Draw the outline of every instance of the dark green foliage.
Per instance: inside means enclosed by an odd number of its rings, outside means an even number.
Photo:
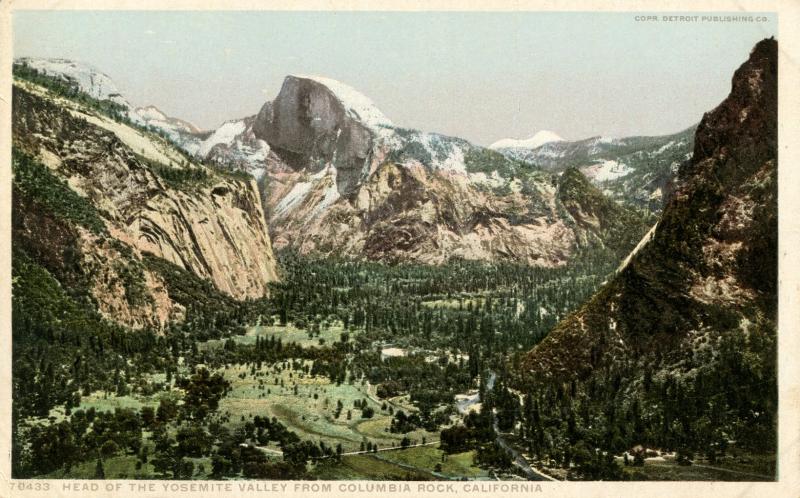
[[[470,147],[464,155],[464,163],[467,171],[471,173],[476,173],[480,172],[490,175],[495,171],[503,178],[512,179],[517,177],[521,174],[528,171],[534,170],[533,166],[527,163],[521,161],[510,159],[498,152],[487,148],[479,147]]]
[[[113,263],[115,271],[120,278],[125,292],[126,301],[132,306],[138,306],[152,301],[152,297],[147,290],[143,264],[138,260],[134,258],[130,247],[117,241],[117,239],[112,239],[112,245],[126,258],[120,258]]]
[[[455,343],[465,353],[475,349],[475,356],[511,349],[523,350],[538,342],[566,310],[574,309],[594,291],[616,264],[613,256],[600,250],[580,255],[573,265],[559,268],[540,268],[511,263],[491,263],[455,260],[441,266],[410,264],[389,265],[366,261],[306,258],[289,251],[278,253],[284,275],[280,283],[273,284],[275,305],[279,314],[294,323],[319,321],[321,317],[334,317],[355,328],[362,328],[378,340],[393,341],[399,346],[450,349]],[[453,300],[456,305],[442,306],[426,305],[442,300]],[[386,391],[397,391],[397,385],[386,383]],[[398,366],[416,359],[398,360]],[[402,383],[403,375],[390,378]],[[374,378],[373,383],[381,384],[383,379]]]
[[[68,470],[73,466],[85,460],[91,460],[94,455],[98,455],[98,464],[95,469],[95,478],[100,479],[105,477],[101,460],[121,453],[137,454],[141,447],[142,430],[137,413],[129,409],[118,409],[113,412],[96,412],[92,409],[86,412],[79,410],[67,419],[56,424],[46,425],[33,425],[26,429],[28,440],[31,444],[19,456],[20,477],[29,477],[49,473],[60,470]]]
[[[564,171],[559,180],[558,191],[558,198],[575,221],[580,225],[594,232],[595,236],[613,251],[617,260],[621,260],[633,249],[643,236],[647,229],[642,215],[611,200],[590,183],[588,179],[576,168],[569,168]],[[591,224],[592,220],[597,220],[599,227]]]
[[[61,219],[65,222],[71,222],[84,227],[96,234],[106,233],[105,225],[91,201],[79,195],[74,191],[63,181],[54,175],[48,168],[18,149],[13,148],[13,183],[15,194],[34,201],[53,215]]]
[[[266,299],[239,301],[219,290],[209,281],[168,261],[148,253],[144,253],[142,261],[145,268],[161,276],[164,280],[171,299],[185,307],[187,311],[187,320],[174,328],[190,335],[195,340],[201,340],[224,337],[244,333],[244,326],[254,323],[262,316],[270,316],[272,312],[270,302]]]
[[[473,448],[477,445],[493,442],[496,435],[493,426],[492,414],[490,410],[482,410],[479,412],[471,412],[464,418],[464,425],[455,425],[449,428],[442,430],[440,436],[440,445],[441,449],[448,453],[459,453]]]
[[[399,410],[395,413],[390,425],[390,432],[397,433],[407,433],[415,430],[423,425],[422,421],[417,413],[412,413],[411,415],[407,415],[404,411]]]
[[[218,373],[211,375],[207,369],[203,368],[198,368],[188,379],[180,378],[176,380],[176,386],[185,391],[183,409],[184,413],[190,418],[197,420],[202,420],[210,413],[217,409],[219,401],[225,394],[230,387],[229,383]]]
[[[512,459],[508,451],[506,451],[498,442],[495,442],[479,445],[478,448],[475,459],[478,464],[485,467],[495,468],[501,470],[506,470],[510,468],[512,464]]]
[[[194,187],[208,184],[211,177],[207,169],[200,167],[178,167],[167,165],[154,161],[148,159],[143,156],[137,154],[138,159],[142,162],[148,165],[150,170],[167,183],[170,188],[181,190],[190,187]]]
[[[690,376],[667,375],[656,379],[646,373],[641,381],[634,365],[620,363],[605,366],[600,374],[583,381],[574,381],[570,384],[551,383],[526,396],[522,414],[523,431],[530,452],[542,459],[557,459],[569,452],[575,457],[576,448],[586,446],[590,458],[583,459],[590,467],[574,474],[575,478],[605,479],[605,461],[593,452],[619,454],[636,445],[678,452],[686,462],[692,458],[685,455],[700,454],[711,460],[725,454],[731,440],[741,450],[768,454],[776,446],[777,388],[775,329],[768,320],[753,324],[747,336],[742,335],[737,326],[719,334],[717,362],[693,364],[694,374]],[[642,359],[643,364],[655,364],[655,356],[649,355]]]
[[[196,457],[201,457],[210,453],[213,440],[209,433],[201,426],[194,425],[180,428],[176,436],[176,440],[178,445],[178,452],[181,456]]]
[[[158,362],[158,357],[147,356],[156,346],[157,340],[152,331],[129,332],[105,320],[95,311],[91,302],[76,300],[65,292],[57,280],[46,270],[32,261],[23,251],[16,249],[13,256],[13,318],[12,327],[14,342],[14,392],[15,406],[21,413],[46,416],[52,406],[72,400],[75,392],[102,388],[115,389],[113,374],[121,369],[128,370],[121,357],[110,353],[116,349],[135,359],[143,370]],[[71,384],[55,381],[68,376],[72,380]]]
[[[615,462],[613,454],[597,450],[593,450],[584,444],[580,444],[574,447],[569,450],[570,460],[574,463],[574,467],[569,471],[569,478],[573,480],[588,480],[592,481],[607,480],[612,480],[617,481],[626,479],[620,465]]]

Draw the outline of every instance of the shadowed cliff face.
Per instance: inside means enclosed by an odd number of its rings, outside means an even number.
[[[705,114],[696,131],[694,158],[680,169],[674,191],[654,232],[605,288],[556,327],[522,362],[523,373],[530,379],[590,378],[602,367],[646,358],[655,366],[674,368],[676,372],[701,367],[695,354],[700,343],[713,343],[719,333],[747,334],[749,324],[767,324],[766,328],[775,327],[777,296],[777,42],[771,38],[756,45],[749,58],[734,74],[731,93],[717,108]]]
[[[65,251],[76,254],[76,272],[86,274],[100,309],[114,319],[133,326],[162,324],[181,315],[182,308],[170,300],[159,276],[141,267],[142,255],[149,252],[210,281],[216,288],[238,299],[263,297],[268,293],[268,283],[277,279],[276,265],[258,192],[254,181],[219,173],[190,161],[161,139],[101,115],[70,101],[54,97],[43,88],[21,82],[14,90],[13,129],[15,147],[42,165],[41,170],[31,169],[37,176],[56,178],[51,182],[62,182],[89,204],[102,221],[103,231],[92,233],[81,227],[68,228],[71,237],[47,240],[39,231],[51,217],[35,210],[35,198],[28,192],[20,192],[15,201],[15,242],[52,256],[52,268],[58,267]],[[135,267],[134,281],[143,281],[142,298],[133,303],[118,284]]]
[[[279,94],[274,101],[266,103],[259,112],[253,127],[255,135],[269,143],[273,150],[288,163],[298,169],[303,168],[315,174],[330,162],[337,170],[337,188],[340,195],[345,196],[353,192],[368,169],[376,132],[350,113],[344,102],[327,86],[313,79],[290,76],[285,79]]]

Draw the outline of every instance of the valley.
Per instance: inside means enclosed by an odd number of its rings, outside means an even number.
[[[469,262],[453,263],[433,273],[423,265],[387,266],[379,263],[335,262],[309,259],[292,254],[281,254],[281,266],[286,272],[256,320],[261,325],[243,325],[237,334],[189,343],[172,351],[178,362],[165,357],[166,371],[123,365],[114,389],[89,391],[63,406],[51,409],[47,417],[57,425],[98,412],[163,414],[172,410],[176,418],[138,428],[141,441],[135,456],[121,449],[103,458],[106,477],[163,477],[168,468],[148,462],[163,458],[159,430],[177,437],[186,429],[199,430],[211,441],[219,430],[260,452],[269,461],[284,457],[289,440],[299,444],[313,443],[308,471],[313,476],[343,476],[359,478],[419,475],[428,478],[487,477],[492,470],[475,464],[476,449],[450,453],[439,449],[439,430],[457,423],[461,414],[456,408],[455,395],[480,387],[475,375],[489,365],[499,365],[506,351],[529,349],[532,340],[520,331],[534,325],[544,330],[595,288],[602,276],[572,269],[526,269],[509,265],[490,266]],[[179,378],[190,378],[204,368],[226,386],[215,410],[199,420],[177,408],[187,399]],[[191,453],[178,458],[193,465],[193,478],[207,477],[214,467],[211,458]],[[69,472],[57,471],[54,477],[93,477],[96,466],[78,462]],[[276,421],[287,436],[275,440],[258,428],[257,419]],[[19,426],[35,435],[48,419],[32,416]],[[384,355],[390,348],[406,355]],[[187,337],[185,331],[172,338]],[[469,331],[479,327],[480,335]]]
[[[550,132],[482,147],[463,139],[395,126],[370,100],[345,84],[317,76],[287,75],[279,93],[255,114],[203,132],[187,122],[166,116],[155,107],[133,108],[104,74],[72,61],[22,59],[15,65],[13,132],[13,377],[12,472],[15,478],[123,479],[620,480],[773,480],[776,474],[777,152],[776,41],[761,41],[734,75],[731,94],[696,125],[664,137],[592,138],[568,143]]]

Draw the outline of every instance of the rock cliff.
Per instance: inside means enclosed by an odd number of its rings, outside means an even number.
[[[180,315],[180,307],[171,302],[157,274],[141,268],[141,255],[149,252],[212,282],[216,288],[238,299],[257,298],[268,294],[268,284],[277,279],[276,265],[257,188],[252,178],[213,170],[190,159],[165,140],[141,128],[118,121],[84,104],[58,96],[44,87],[25,81],[17,81],[14,88],[13,127],[15,149],[45,169],[28,169],[37,177],[46,177],[51,184],[61,182],[94,210],[102,222],[92,231],[73,223],[66,223],[69,236],[48,241],[42,237],[41,215],[33,206],[45,201],[18,189],[15,201],[15,239],[30,250],[52,243],[55,247],[48,250],[63,267],[65,251],[83,255],[75,261],[78,274],[85,275],[100,309],[110,317],[133,326],[162,324]],[[144,282],[143,299],[138,300],[120,291],[125,280],[121,273],[135,271],[137,279]],[[64,217],[57,212],[46,216],[52,220]]]
[[[635,376],[647,361],[653,369],[664,368],[674,373],[691,375],[713,366],[719,339],[727,334],[749,336],[754,328],[774,332],[777,301],[777,43],[771,38],[756,45],[749,58],[734,74],[731,93],[718,107],[704,115],[695,134],[693,159],[680,169],[674,191],[659,222],[619,270],[618,274],[590,301],[556,327],[551,334],[527,355],[522,368],[529,378],[589,378],[613,364],[638,365],[629,373]]]

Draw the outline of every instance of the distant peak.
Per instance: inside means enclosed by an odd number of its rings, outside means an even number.
[[[547,143],[563,141],[565,140],[554,132],[547,130],[541,130],[528,139],[514,139],[508,138],[499,140],[488,147],[492,149],[515,148],[535,149]]]

